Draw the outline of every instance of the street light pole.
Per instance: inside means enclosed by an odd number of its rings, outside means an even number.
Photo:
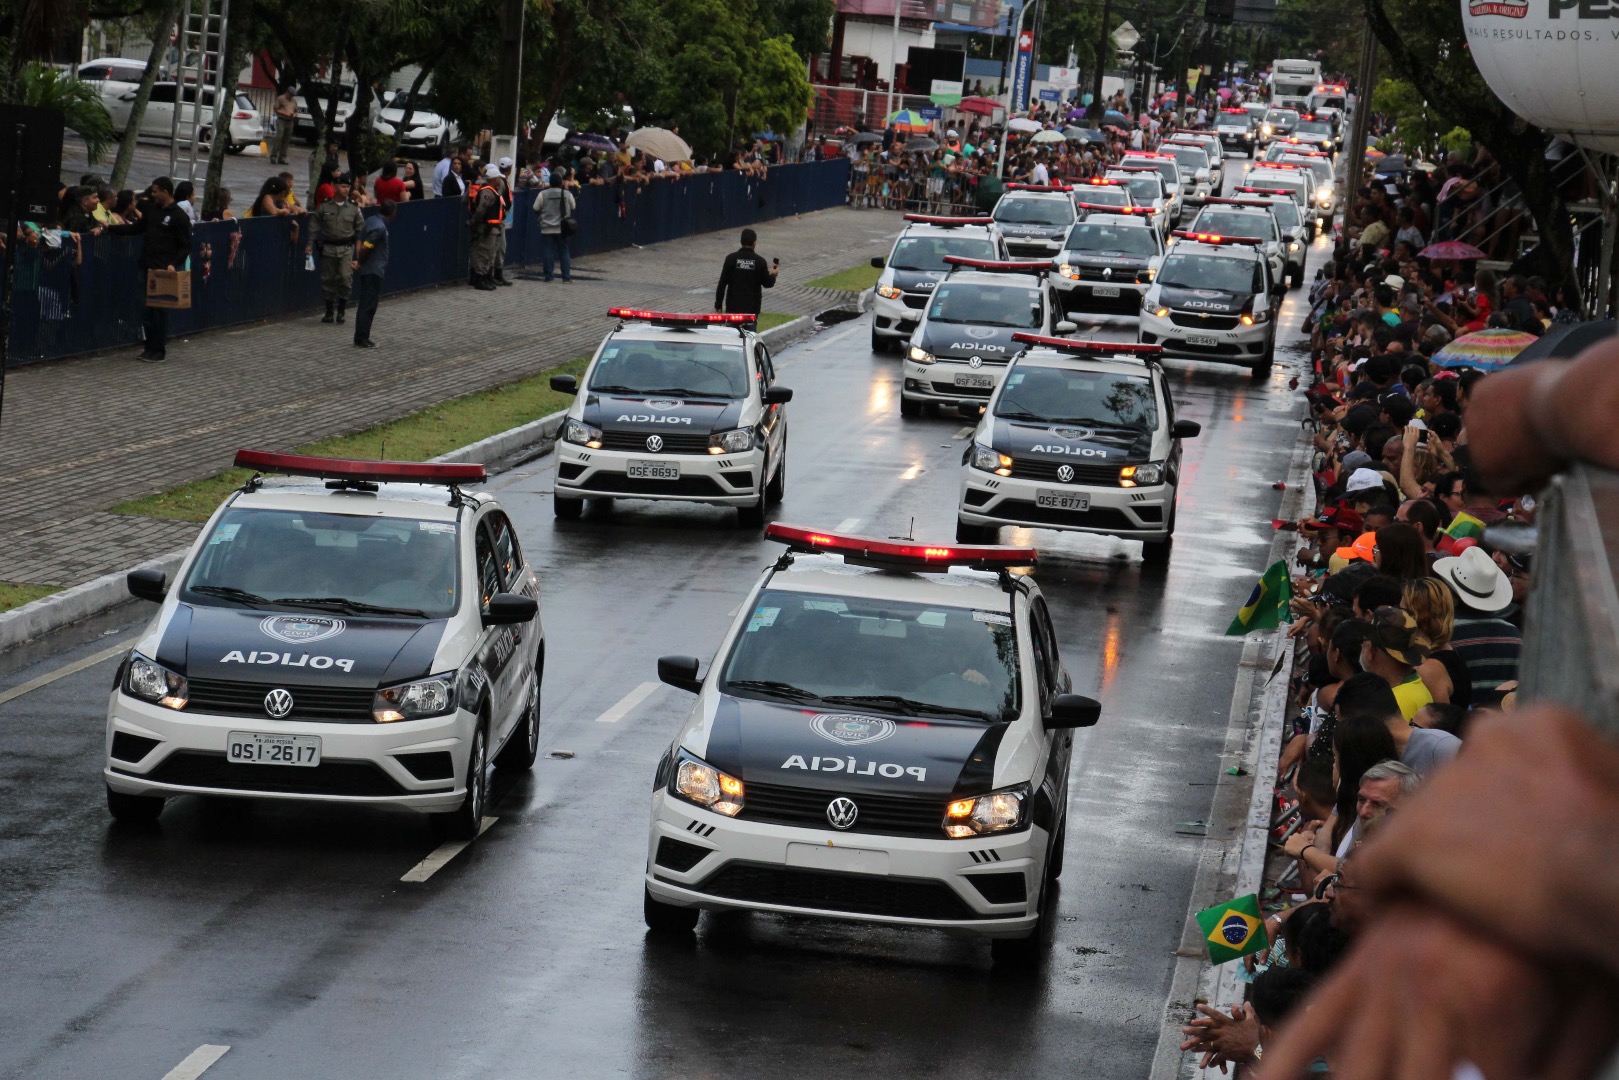
[[[886,129],[886,118],[894,113],[894,94],[897,81],[897,52],[902,0],[893,0],[894,4],[890,60],[890,72],[887,111],[886,109],[884,126]]]

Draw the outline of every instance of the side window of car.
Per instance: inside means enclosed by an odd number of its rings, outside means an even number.
[[[79,68],[79,79],[86,81],[105,81],[109,76],[110,69],[108,65],[88,65]]]
[[[152,89],[149,101],[155,103],[163,103],[172,104],[175,100],[175,85],[171,83],[165,84],[155,84]]]
[[[768,387],[774,384],[775,379],[772,362],[767,347],[761,342],[756,344],[756,355],[758,374],[762,387]]]
[[[523,564],[523,559],[515,531],[507,515],[500,511],[493,511],[486,520],[493,534],[494,549],[503,580],[508,588],[515,584]]]
[[[475,548],[482,609],[487,610],[489,604],[494,595],[502,590],[502,585],[498,559],[490,535],[487,520],[477,526]]]
[[[1031,634],[1044,661],[1041,677],[1043,693],[1049,694],[1055,692],[1058,684],[1060,665],[1053,631],[1047,608],[1042,598],[1036,597],[1031,605]]]

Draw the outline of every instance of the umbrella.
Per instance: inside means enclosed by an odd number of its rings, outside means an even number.
[[[1083,143],[1107,143],[1107,136],[1098,130],[1087,128],[1071,128],[1066,130],[1064,134],[1071,141]]]
[[[1042,130],[1042,126],[1039,122],[1023,117],[1014,117],[1007,122],[1008,129],[1012,131],[1028,133]]]
[[[1418,160],[1412,167],[1416,170],[1427,173],[1431,173],[1437,171],[1438,165],[1431,162]]]
[[[1229,99],[1232,95],[1233,91],[1226,87],[1219,87],[1216,92],[1219,97],[1223,100]]]
[[[577,133],[569,136],[566,141],[570,144],[590,151],[617,152],[618,146],[611,139],[601,135],[592,133]]]
[[[879,134],[871,132],[862,132],[852,137],[849,142],[855,145],[863,145],[877,143],[881,143],[883,137]]]
[[[1372,147],[1368,147],[1365,152],[1365,159],[1368,161],[1374,161],[1382,158],[1386,155]]]
[[[1619,330],[1619,324],[1610,318],[1581,323],[1552,325],[1532,344],[1527,347],[1511,361],[1511,367],[1545,359],[1572,359],[1597,342],[1613,337]]]
[[[1061,143],[1066,139],[1063,133],[1053,129],[1045,129],[1034,134],[1031,138],[1032,143],[1040,144]]]
[[[1374,172],[1378,175],[1392,175],[1406,171],[1406,158],[1399,154],[1383,156],[1375,165]]]
[[[1419,257],[1438,260],[1460,261],[1486,258],[1485,252],[1470,244],[1459,241],[1441,241],[1427,246],[1418,253]]]
[[[1499,328],[1479,331],[1462,335],[1446,345],[1435,354],[1432,362],[1439,367],[1464,367],[1487,371],[1494,371],[1507,365],[1520,353],[1536,341],[1535,335],[1511,329]]]
[[[930,130],[931,122],[914,109],[901,109],[892,114],[887,118],[886,123],[893,125],[897,130],[912,133],[921,133]]]
[[[963,112],[981,115],[990,115],[1004,107],[1001,103],[990,98],[978,96],[969,96],[963,98],[956,107]]]
[[[646,127],[635,131],[625,138],[623,145],[629,148],[638,148],[655,158],[668,162],[689,161],[692,156],[691,148],[681,137],[666,129],[655,127]]]
[[[897,147],[905,152],[917,152],[922,153],[931,152],[938,149],[940,145],[934,138],[912,138]]]
[[[1116,125],[1122,128],[1128,128],[1131,124],[1131,120],[1123,114],[1115,110],[1106,110],[1101,119],[1102,125]]]

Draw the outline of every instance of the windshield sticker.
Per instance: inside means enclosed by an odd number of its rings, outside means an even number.
[[[997,612],[975,610],[972,614],[974,620],[978,622],[1001,626],[1012,626],[1012,620],[1009,615]]]
[[[780,607],[760,607],[754,611],[745,632],[752,633],[761,628],[773,626],[780,612]]]
[[[918,614],[917,621],[920,625],[939,628],[947,625],[947,614],[942,611],[925,611]]]
[[[604,348],[601,354],[601,359],[605,360],[615,358],[618,354],[620,350],[616,346],[612,347]]]
[[[456,528],[455,523],[445,522],[417,521],[419,532],[447,535],[454,535]]]
[[[345,630],[346,623],[341,619],[319,616],[304,616],[276,615],[262,619],[259,630],[270,637],[293,644],[306,644],[336,636]]]
[[[221,524],[209,539],[209,546],[230,542],[234,540],[240,529],[240,523]]]

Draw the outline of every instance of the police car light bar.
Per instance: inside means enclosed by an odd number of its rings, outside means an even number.
[[[977,259],[959,256],[948,255],[942,260],[951,266],[989,272],[1012,273],[1028,273],[1049,272],[1053,267],[1053,263],[1049,260],[1004,261]]]
[[[1057,192],[1068,192],[1072,190],[1071,186],[1056,184],[1039,185],[1019,183],[1005,185],[1006,191]]]
[[[456,464],[338,459],[305,455],[238,449],[233,465],[263,473],[314,477],[344,481],[393,482],[454,485],[483,482],[488,478],[485,467],[479,463]]]
[[[1262,238],[1243,236],[1228,236],[1216,233],[1196,233],[1186,230],[1176,230],[1173,235],[1198,242],[1219,245],[1228,244],[1251,245],[1259,245],[1265,242]]]
[[[1151,207],[1121,206],[1084,202],[1076,203],[1076,208],[1104,213],[1125,215],[1134,214],[1148,214],[1153,213]]]
[[[1292,193],[1286,189],[1264,188],[1244,186],[1233,189],[1240,193],[1290,197]],[[1238,201],[1249,202],[1248,200],[1207,200],[1211,201]]]
[[[1278,161],[1272,162],[1264,162],[1260,167],[1264,169],[1292,169],[1296,170],[1303,169],[1307,170],[1308,166],[1302,164]]]
[[[1206,198],[1206,203],[1264,208],[1268,210],[1273,204],[1265,200],[1220,197],[1218,198]]]
[[[1227,114],[1236,114],[1247,115],[1247,110],[1240,108],[1222,108],[1220,111]]]
[[[1142,158],[1170,158],[1172,155],[1155,152],[1145,151],[1133,151],[1125,155],[1123,160],[1127,161],[1131,159]]]
[[[1122,182],[1116,179],[1098,178],[1090,178],[1086,180],[1086,184],[1094,186],[1116,186]]]
[[[1014,342],[1035,345],[1073,354],[1131,354],[1152,358],[1160,357],[1164,350],[1161,345],[1151,344],[1113,342],[1050,336],[1019,332],[1011,336]]]
[[[721,324],[736,325],[756,322],[756,316],[744,313],[729,314],[715,313],[677,313],[619,307],[609,308],[608,316],[625,320],[651,322],[658,325],[688,325]]]
[[[1149,165],[1136,165],[1118,164],[1109,167],[1109,171],[1144,172],[1159,173],[1157,167]]]
[[[972,217],[936,216],[917,214],[904,214],[903,221],[941,226],[987,225],[993,222],[989,216]]]
[[[774,522],[766,527],[765,538],[786,544],[790,551],[813,554],[839,554],[848,562],[890,569],[917,571],[943,571],[954,565],[982,569],[1004,569],[1035,566],[1037,559],[1036,549],[996,545],[935,545],[905,540],[899,541],[838,534]]]

